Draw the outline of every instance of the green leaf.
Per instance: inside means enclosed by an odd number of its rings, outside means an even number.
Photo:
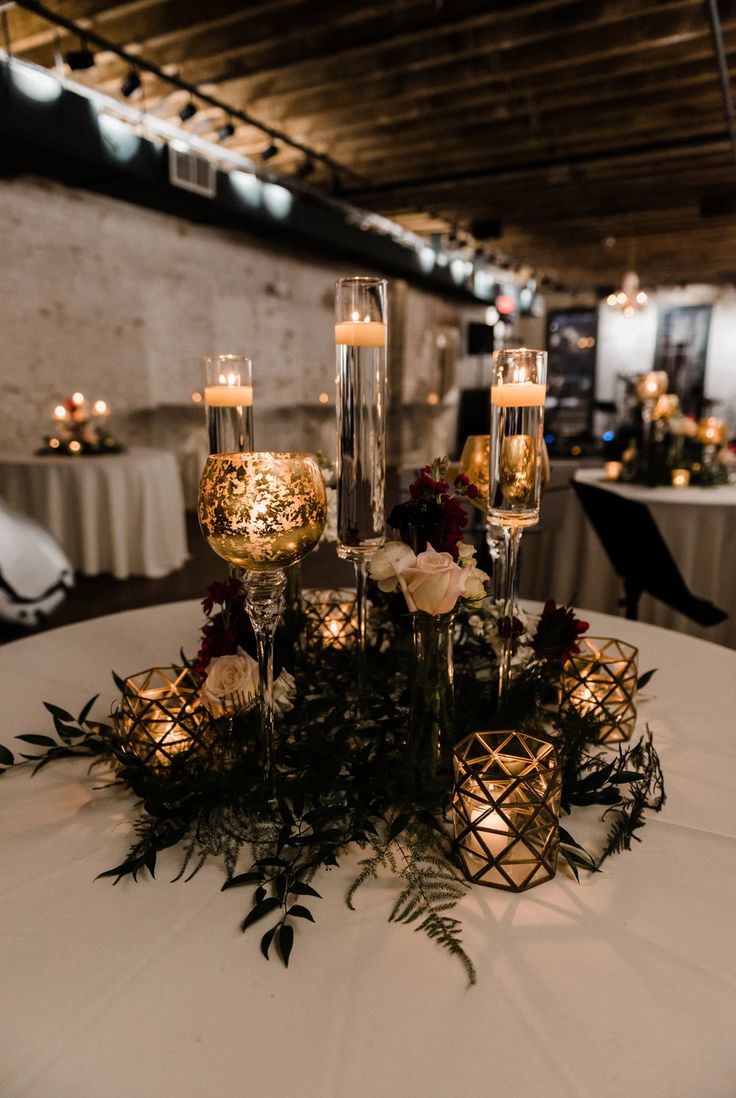
[[[81,726],[86,720],[95,702],[98,698],[100,694],[97,694],[86,703],[80,712],[77,723]]]
[[[306,919],[312,922],[315,921],[310,911],[302,905],[294,905],[287,910],[287,915],[300,918]]]
[[[0,743],[0,764],[7,766],[12,766],[14,762],[14,754],[6,747]]]
[[[406,827],[410,819],[410,813],[399,813],[392,822],[389,829],[388,836],[389,841],[395,839]]]
[[[44,706],[51,715],[59,717],[61,720],[71,722],[73,723],[74,719],[72,715],[62,708],[47,702],[43,702]]]
[[[16,737],[16,738],[23,741],[37,746],[52,747],[58,746],[55,740],[47,736],[36,734],[23,734]]]
[[[253,883],[259,883],[262,879],[262,875],[257,872],[248,872],[236,875],[226,880],[222,886],[221,891],[229,890],[229,889]]]
[[[111,674],[115,684],[118,690],[123,693],[125,689],[125,681],[112,670]]]
[[[647,671],[641,675],[637,681],[637,690],[642,690],[649,682],[655,673],[656,673],[657,669],[656,668]]]
[[[151,847],[146,852],[144,856],[144,863],[152,878],[155,878],[155,870],[157,853],[155,848]]]
[[[249,927],[269,913],[280,907],[280,901],[275,898],[269,898],[254,906],[243,921],[241,928],[243,932]]]
[[[277,941],[277,946],[284,964],[288,969],[289,960],[293,946],[294,936],[294,930],[289,924],[283,924],[278,928]]]
[[[274,936],[280,924],[277,924],[264,934],[261,940],[260,947],[262,953],[265,958],[269,960],[269,949]]]
[[[318,898],[322,896],[310,885],[302,881],[297,881],[287,890],[292,894],[304,896],[310,896]]]

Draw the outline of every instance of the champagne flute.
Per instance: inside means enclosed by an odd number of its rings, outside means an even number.
[[[546,392],[546,352],[522,348],[495,351],[491,392],[491,433],[488,502],[488,524],[502,529],[504,542],[504,566],[500,575],[503,594],[505,627],[499,671],[499,694],[502,699],[509,685],[513,634],[514,595],[519,545],[523,529],[538,523],[544,461],[543,421]]]
[[[201,479],[198,508],[201,528],[212,549],[232,566],[244,569],[246,607],[256,635],[259,666],[262,770],[268,782],[272,784],[274,761],[273,643],[276,627],[284,608],[285,569],[301,560],[318,544],[326,522],[326,497],[323,479],[315,455],[295,452],[253,452],[211,455],[208,459]]]

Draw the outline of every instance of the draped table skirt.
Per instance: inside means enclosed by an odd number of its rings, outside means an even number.
[[[76,570],[87,575],[109,573],[119,580],[133,575],[160,578],[181,567],[187,558],[185,511],[180,475],[175,455],[169,452],[140,448],[122,454],[77,457],[35,456],[0,457],[0,493],[11,507],[38,520],[59,542]]]

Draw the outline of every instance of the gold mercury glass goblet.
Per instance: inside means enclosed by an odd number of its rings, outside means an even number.
[[[271,783],[274,763],[273,638],[284,607],[285,569],[301,560],[318,544],[326,522],[326,497],[323,479],[315,455],[294,452],[252,452],[211,455],[208,459],[201,479],[198,505],[200,525],[212,549],[229,564],[243,569],[246,608],[256,634],[260,683],[261,755],[264,777]]]

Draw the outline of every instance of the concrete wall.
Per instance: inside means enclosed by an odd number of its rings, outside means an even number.
[[[332,330],[334,281],[350,271],[330,263],[297,258],[263,241],[191,223],[94,194],[35,179],[0,180],[0,371],[3,379],[5,424],[0,446],[4,451],[30,451],[49,427],[51,408],[75,389],[109,402],[122,437],[140,411],[166,405],[180,406],[176,421],[197,429],[197,412],[189,404],[192,391],[201,387],[200,355],[227,350],[248,354],[254,362],[256,444],[262,448],[334,448],[334,350]],[[453,368],[442,386],[436,336],[439,330],[457,334],[465,316],[459,307],[397,282],[392,292],[392,392],[397,405],[392,422],[401,434],[389,441],[394,459],[424,461],[447,449],[454,437],[455,380]],[[166,446],[166,415],[148,416],[146,440]],[[319,393],[328,393],[330,404],[319,404]]]

